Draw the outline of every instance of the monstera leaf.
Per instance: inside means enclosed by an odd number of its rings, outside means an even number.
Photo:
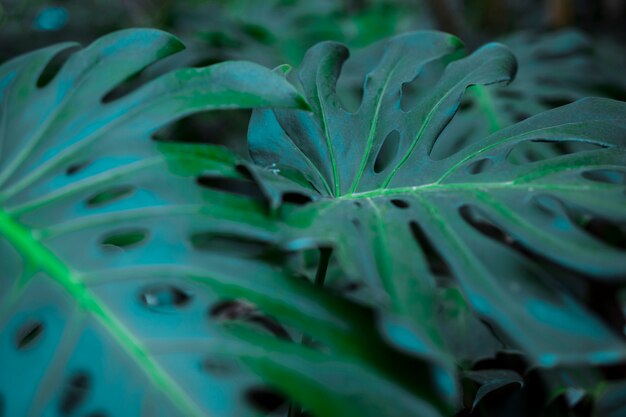
[[[498,44],[488,44],[467,57],[450,63],[437,81],[407,109],[401,100],[402,87],[420,77],[433,62],[443,60],[462,47],[456,37],[436,32],[419,32],[390,39],[376,66],[372,65],[364,81],[362,102],[355,112],[345,110],[335,88],[349,51],[339,43],[321,43],[310,50],[294,78],[313,110],[255,110],[249,130],[249,146],[253,159],[264,168],[254,175],[267,190],[273,187],[269,177],[278,173],[295,181],[306,192],[274,187],[274,193],[292,198],[294,192],[306,194],[311,203],[296,207],[286,204],[280,210],[283,240],[295,242],[313,242],[333,248],[337,265],[343,272],[327,283],[339,289],[351,284],[353,298],[383,310],[379,325],[389,341],[410,352],[432,358],[445,358],[446,346],[456,345],[462,333],[440,331],[440,301],[442,290],[458,288],[474,313],[493,330],[506,349],[520,351],[534,363],[543,367],[610,364],[626,359],[622,330],[603,320],[601,312],[588,303],[580,286],[599,284],[622,286],[626,277],[624,257],[626,130],[626,104],[606,99],[588,99],[535,116],[485,137],[445,157],[435,157],[434,150],[453,117],[467,88],[509,82],[515,71],[515,59],[508,49]],[[575,144],[569,151],[532,160],[514,158],[528,144]]]
[[[519,64],[515,80],[505,88],[473,87],[464,98],[459,112],[443,133],[441,143],[446,145],[438,146],[434,152],[434,156],[440,158],[445,157],[451,152],[481,139],[489,134],[547,110],[570,103],[588,96],[626,97],[626,84],[620,74],[619,65],[610,62],[602,56],[604,44],[600,41],[593,41],[580,32],[573,30],[563,30],[558,32],[543,34],[528,32],[522,32],[500,40],[514,52]],[[527,161],[540,158],[548,152],[558,153],[557,146],[527,146],[527,154],[523,156]],[[619,55],[621,51],[614,51]]]
[[[216,178],[228,177],[231,184],[242,181],[230,153],[216,148],[154,142],[151,137],[158,128],[184,115],[201,110],[264,107],[308,108],[301,97],[282,77],[253,63],[231,62],[168,73],[114,100],[110,93],[126,78],[183,47],[174,37],[156,30],[131,30],[111,34],[72,54],[52,79],[49,70],[56,55],[74,45],[55,45],[17,58],[0,67],[0,414],[4,416],[134,416],[223,416],[264,415],[288,407],[276,389],[317,415],[344,416],[353,413],[366,416],[395,415],[440,416],[449,409],[430,382],[431,366],[388,347],[376,331],[372,311],[327,293],[295,276],[287,261],[298,253],[262,244],[271,239],[274,226],[263,204],[205,186]],[[248,240],[235,240],[236,233],[248,235]]]

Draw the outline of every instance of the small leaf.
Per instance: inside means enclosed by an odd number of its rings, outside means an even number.
[[[519,384],[520,388],[524,386],[524,380],[518,373],[510,370],[483,370],[479,371],[467,371],[463,373],[464,377],[473,381],[479,384],[479,388],[472,404],[472,411],[485,396],[503,387],[512,384]]]

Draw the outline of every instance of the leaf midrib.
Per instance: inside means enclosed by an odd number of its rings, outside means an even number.
[[[336,198],[333,200],[346,200],[370,198],[390,196],[415,195],[427,192],[449,192],[469,190],[500,189],[526,189],[530,191],[537,190],[562,191],[604,191],[613,187],[608,184],[604,186],[597,184],[586,186],[579,184],[570,184],[566,185],[560,184],[517,183],[514,181],[502,182],[483,183],[479,182],[466,183],[441,184],[437,182],[416,186],[379,189],[345,195]]]
[[[399,65],[398,61],[390,71],[376,99],[376,104],[374,113],[370,127],[368,138],[366,143],[365,152],[360,162],[360,165],[355,178],[350,189],[349,193],[353,193],[356,189],[359,183],[367,162],[370,156],[376,130],[378,125],[378,121],[383,100],[387,90],[388,85]]]
[[[206,415],[171,378],[159,364],[155,362],[139,340],[135,338],[132,334],[116,316],[112,314],[93,292],[80,280],[80,274],[73,270],[68,266],[49,249],[33,236],[32,231],[15,220],[2,209],[0,209],[0,233],[18,252],[24,256],[26,262],[33,264],[57,283],[63,287],[82,309],[93,315],[113,338],[133,360],[154,386],[170,399],[172,403],[186,415],[201,417]]]

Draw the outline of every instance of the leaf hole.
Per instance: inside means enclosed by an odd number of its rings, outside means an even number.
[[[451,277],[452,275],[451,271],[447,263],[443,258],[440,253],[435,247],[432,242],[417,222],[412,221],[408,224],[413,237],[423,251],[424,257],[428,264],[430,272],[439,277]]]
[[[232,320],[245,319],[251,316],[256,309],[254,305],[243,300],[226,300],[216,304],[210,309],[209,314],[212,318],[219,320]]]
[[[265,197],[257,184],[250,180],[237,178],[230,178],[221,176],[209,175],[205,175],[203,174],[197,178],[196,182],[202,187],[250,198],[259,201],[265,201]]]
[[[72,375],[64,388],[64,391],[60,399],[59,410],[62,415],[69,415],[75,412],[78,407],[83,403],[87,396],[91,387],[91,378],[85,371],[80,371]]]
[[[491,168],[494,164],[493,160],[488,158],[484,158],[473,162],[467,166],[467,172],[471,175],[475,175],[480,174],[486,171]]]
[[[384,171],[388,168],[395,158],[398,152],[400,140],[400,135],[397,130],[393,130],[387,135],[382,144],[380,148],[377,156],[374,163],[374,173],[380,173]]]
[[[259,411],[265,413],[270,413],[275,411],[287,403],[286,402],[285,398],[277,392],[266,387],[255,387],[247,390],[245,394],[246,401],[254,408]]]
[[[114,232],[107,235],[102,239],[100,243],[104,248],[108,247],[127,248],[135,247],[145,241],[149,234],[148,230],[137,228],[135,229],[128,229]]]
[[[206,358],[202,363],[202,369],[209,374],[216,377],[227,377],[235,374],[238,368],[237,364],[232,361],[221,358]]]
[[[310,203],[313,201],[311,197],[303,193],[297,192],[286,192],[282,194],[282,202],[302,206]]]
[[[37,80],[36,85],[39,88],[43,88],[53,81],[53,80],[70,57],[72,55],[76,52],[82,48],[79,46],[73,46],[60,51],[49,61],[42,71],[40,75]]]
[[[411,206],[410,205],[406,200],[400,199],[392,199],[390,200],[389,200],[392,205],[400,209],[407,209]]]
[[[153,285],[148,287],[142,291],[139,297],[141,303],[151,310],[162,312],[170,312],[188,305],[192,298],[190,294],[175,286],[167,284],[160,285]]]
[[[209,312],[210,317],[222,321],[228,321],[241,320],[258,326],[278,337],[286,340],[290,340],[290,336],[284,327],[274,319],[264,314],[258,310],[256,306],[244,300],[226,300],[214,305]]]
[[[489,220],[487,218],[479,209],[474,206],[468,205],[463,205],[459,210],[461,216],[465,222],[484,235],[512,247],[515,241],[510,235],[506,233],[499,227]]]
[[[74,163],[67,167],[66,171],[66,175],[71,176],[77,174],[89,165],[89,161],[83,161],[85,162]]]
[[[591,170],[583,172],[582,175],[585,179],[596,182],[619,185],[626,185],[626,172],[617,170],[609,169],[599,169],[597,170]]]
[[[109,188],[105,190],[95,194],[88,198],[86,202],[87,206],[92,208],[102,206],[106,204],[111,203],[129,196],[134,192],[135,188],[134,186],[126,185],[122,185]]]
[[[232,233],[212,232],[199,232],[190,236],[190,242],[193,248],[197,250],[228,254],[249,258],[258,258],[273,255],[275,251],[272,243],[268,241]]]
[[[591,151],[606,148],[606,146],[588,142],[574,141],[552,141],[539,139],[537,140],[525,141],[517,144],[511,149],[507,155],[507,161],[515,165],[519,165],[537,162],[548,159],[575,153]]]
[[[21,327],[17,333],[16,338],[16,344],[18,349],[22,350],[32,346],[36,341],[40,339],[44,330],[44,325],[40,322],[29,322]]]

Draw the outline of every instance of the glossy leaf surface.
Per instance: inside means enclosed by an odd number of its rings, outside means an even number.
[[[286,263],[291,254],[272,246],[274,229],[263,204],[253,199],[242,199],[206,186],[216,175],[241,183],[232,155],[218,148],[154,142],[150,136],[163,125],[192,112],[217,109],[274,107],[307,108],[301,96],[283,78],[253,63],[227,62],[204,68],[175,70],[113,100],[108,93],[131,75],[183,47],[173,36],[154,30],[133,30],[114,33],[73,54],[47,83],[37,83],[53,57],[71,45],[56,45],[15,59],[0,67],[0,258],[3,262],[0,283],[0,396],[5,416],[71,415],[230,416],[265,415],[287,409],[285,393],[318,415],[343,416],[356,411],[361,415],[408,415],[439,416],[446,407],[427,382],[407,379],[406,372],[428,375],[428,366],[391,350],[376,334],[371,311],[329,295],[293,276]],[[298,343],[304,333],[323,350]]]
[[[287,239],[308,239],[334,246],[342,270],[361,287],[355,298],[389,312],[394,324],[382,323],[391,341],[416,353],[436,358],[452,341],[444,341],[432,317],[438,306],[437,288],[459,287],[475,314],[495,327],[498,337],[507,345],[522,351],[542,366],[614,363],[625,359],[625,345],[617,330],[604,323],[575,289],[575,281],[621,284],[626,277],[623,248],[594,227],[600,225],[620,237],[626,221],[624,185],[626,156],[626,104],[606,99],[589,99],[540,114],[474,142],[443,157],[433,154],[436,147],[444,146],[442,132],[454,116],[466,88],[510,81],[515,71],[515,59],[505,47],[495,44],[484,46],[470,56],[450,63],[437,81],[406,109],[401,102],[402,86],[425,74],[431,63],[454,52],[461,44],[451,36],[433,32],[418,32],[389,40],[383,53],[365,76],[362,101],[354,113],[344,109],[335,87],[348,53],[340,44],[324,43],[311,49],[297,73],[297,82],[314,111],[256,110],[249,131],[250,152],[256,163],[295,178],[293,171],[301,174],[315,203],[283,212]],[[547,144],[559,144],[563,149],[539,159],[514,158],[529,144]],[[414,338],[396,330],[398,321],[408,325]]]

